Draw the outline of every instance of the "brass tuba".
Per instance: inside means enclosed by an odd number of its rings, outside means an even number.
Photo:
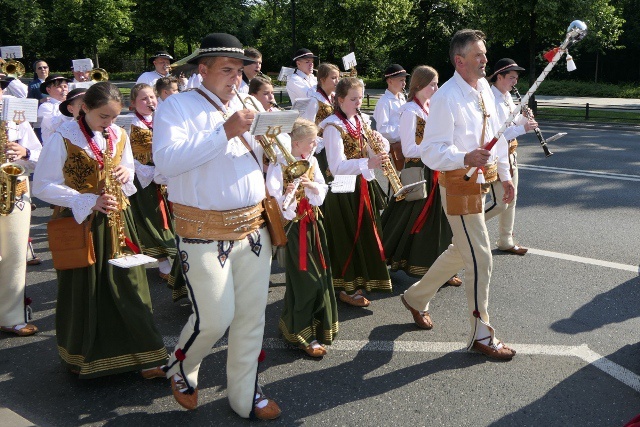
[[[25,72],[25,67],[21,62],[14,60],[9,60],[3,62],[0,66],[0,72],[10,77],[19,78],[23,76]]]
[[[276,145],[282,154],[287,164],[285,168],[285,174],[294,179],[299,177],[305,173],[310,167],[310,163],[306,160],[296,160],[279,139],[276,133],[257,138],[270,162],[275,164],[277,161],[277,154],[273,146]],[[251,109],[258,112],[263,112],[265,111],[261,104],[252,96],[248,95],[243,98],[234,85],[234,90],[245,109]],[[251,108],[247,107],[247,102],[251,103]]]
[[[8,162],[6,154],[7,147],[9,140],[5,121],[0,121],[0,215],[5,216],[10,214],[13,210],[15,205],[17,184],[17,178],[21,175],[25,173],[25,168],[17,163]]]
[[[109,75],[107,71],[105,69],[101,68],[95,68],[90,71],[89,77],[90,75],[90,81],[97,82],[108,81],[109,79]]]

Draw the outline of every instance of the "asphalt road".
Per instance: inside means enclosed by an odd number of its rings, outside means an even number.
[[[406,425],[427,426],[620,426],[640,412],[639,276],[640,208],[638,192],[640,157],[640,131],[606,126],[559,128],[556,123],[543,129],[547,137],[562,130],[570,133],[550,147],[555,154],[546,160],[533,134],[519,139],[520,184],[516,225],[517,241],[532,249],[524,258],[495,252],[489,311],[500,338],[520,353],[510,362],[496,362],[462,351],[468,332],[466,301],[462,288],[443,287],[430,305],[435,327],[432,331],[417,330],[398,297],[414,281],[402,273],[393,274],[394,293],[371,295],[373,302],[366,310],[339,304],[340,328],[338,339],[323,360],[313,360],[282,343],[277,328],[284,290],[284,273],[274,265],[266,317],[265,346],[268,355],[259,375],[266,393],[280,403],[284,415],[269,425],[378,426]],[[214,349],[201,368],[199,409],[190,413],[183,410],[172,399],[168,380],[145,381],[133,373],[81,382],[59,365],[55,337],[56,281],[46,243],[46,222],[51,210],[40,202],[33,218],[32,238],[44,264],[28,268],[28,288],[40,333],[23,339],[0,334],[0,382],[2,390],[0,425],[20,425],[8,417],[17,415],[40,426],[104,425],[115,426],[211,425],[220,426],[249,425],[232,412],[225,398],[225,343]],[[148,269],[157,324],[170,349],[191,311],[188,302],[171,303],[169,291],[158,281],[156,268]],[[488,225],[494,241],[498,236],[495,220]]]

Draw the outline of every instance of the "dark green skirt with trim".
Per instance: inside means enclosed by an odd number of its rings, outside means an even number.
[[[177,301],[188,296],[188,289],[186,285],[186,280],[183,271],[183,266],[181,258],[182,255],[180,253],[174,258],[172,268],[170,275],[168,279],[168,288],[172,290],[172,297],[173,303]]]
[[[356,187],[354,193],[334,193],[329,191],[324,203],[324,213],[333,279],[334,288],[343,289],[348,293],[352,293],[360,289],[392,292],[392,286],[385,260],[381,258],[380,250],[374,234],[373,227],[377,227],[378,234],[382,240],[382,231],[379,213],[384,204],[384,195],[376,180],[368,181],[367,184],[374,214],[373,222],[366,206],[363,211],[362,222],[358,240],[354,243],[357,227],[361,179],[359,174],[356,183]],[[352,254],[344,275],[342,273],[351,252]]]
[[[315,224],[317,224],[317,235],[314,223],[307,224],[306,243],[307,271],[301,271],[299,261],[300,243],[300,222],[291,223],[286,227],[288,231],[287,235],[288,241],[285,251],[286,267],[286,288],[284,298],[284,307],[279,322],[279,328],[286,340],[297,345],[307,346],[315,340],[327,345],[331,344],[338,332],[338,318],[335,295],[332,284],[331,269],[326,237],[322,219],[318,219]],[[322,265],[318,245],[323,253],[326,270]]]
[[[137,192],[130,197],[131,208],[137,233],[141,243],[141,248],[144,254],[158,259],[165,258],[169,256],[174,257],[176,254],[176,246],[173,222],[171,216],[167,199],[165,194],[159,192],[161,186],[153,182],[143,189],[137,177],[135,177],[134,182]],[[164,229],[162,214],[160,208],[160,200],[163,205],[167,216],[168,228]]]
[[[89,267],[57,271],[58,281],[58,293],[56,311],[56,331],[58,350],[64,366],[71,370],[80,372],[79,378],[91,378],[154,367],[164,364],[167,360],[167,353],[162,337],[156,328],[153,320],[151,299],[144,265],[126,269],[116,267],[108,263],[111,252],[110,230],[107,225],[106,214],[96,213],[92,226],[96,263]],[[140,244],[132,228],[133,220],[130,208],[123,211],[126,235],[131,237],[135,244]],[[66,215],[72,214],[67,210]]]
[[[391,266],[391,271],[403,270],[411,277],[420,278],[425,274],[440,254],[446,250],[452,240],[452,232],[442,206],[439,186],[436,186],[433,202],[429,210],[427,219],[419,233],[411,234],[412,228],[426,203],[428,198],[414,201],[397,201],[393,199],[383,214],[381,220],[383,231],[384,250],[387,257],[387,261]],[[433,172],[421,162],[416,163],[409,163],[404,167],[423,167],[426,182],[427,194],[431,191],[433,180]]]

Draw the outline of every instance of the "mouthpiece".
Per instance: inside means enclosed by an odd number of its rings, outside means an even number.
[[[153,112],[157,111],[156,110],[156,107],[155,107],[151,105],[150,104],[149,109]]]

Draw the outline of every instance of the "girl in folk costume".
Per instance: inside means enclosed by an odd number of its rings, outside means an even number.
[[[422,193],[424,197],[413,200],[392,200],[382,216],[384,250],[392,271],[403,270],[411,277],[421,278],[439,256],[451,244],[452,232],[442,209],[438,181],[438,171],[431,171],[420,159],[420,147],[423,137],[425,124],[429,111],[430,98],[438,88],[438,72],[431,67],[422,65],[415,68],[411,76],[409,95],[409,101],[400,108],[400,119],[399,123],[402,152],[405,158],[403,173],[404,178],[414,174],[427,181]],[[461,284],[461,280],[454,276],[448,283],[457,287]],[[421,174],[414,173],[421,169]]]
[[[360,80],[351,77],[342,79],[337,85],[334,107],[334,113],[321,124],[329,168],[332,175],[357,175],[355,192],[338,194],[331,192],[327,195],[324,205],[324,211],[327,227],[334,287],[343,289],[339,295],[340,300],[349,304],[363,307],[369,305],[369,301],[363,296],[362,289],[388,291],[392,289],[383,248],[379,212],[383,205],[382,190],[375,179],[374,168],[380,168],[382,163],[388,161],[388,141],[378,133],[370,129],[368,116],[359,114],[364,88]]]
[[[0,277],[2,281],[0,288],[0,330],[22,336],[32,335],[39,330],[36,326],[28,323],[30,310],[29,301],[25,296],[26,263],[31,214],[31,200],[28,177],[39,158],[41,146],[29,122],[1,121],[0,126],[0,160],[0,164],[8,162],[15,163],[17,174],[20,165],[25,170],[17,179],[15,194],[0,194],[0,205],[4,205],[0,210]],[[2,84],[3,89],[8,82],[3,79]],[[8,208],[13,201],[13,209]],[[2,98],[2,91],[0,91],[0,101]],[[10,202],[9,197],[15,197]]]
[[[130,197],[132,212],[141,246],[142,253],[158,259],[160,277],[164,280],[169,280],[172,266],[168,259],[169,256],[175,257],[176,253],[175,235],[164,187],[154,181],[155,168],[152,157],[153,113],[158,105],[155,93],[152,87],[141,82],[133,87],[130,94],[134,117],[131,127],[130,139],[135,165],[135,177],[134,182],[137,192]]]
[[[34,177],[34,196],[55,205],[54,217],[72,217],[79,223],[91,221],[92,240],[96,262],[86,267],[58,271],[58,291],[56,313],[56,334],[59,352],[63,365],[82,378],[92,378],[121,372],[141,370],[144,378],[166,377],[160,366],[166,362],[167,354],[163,341],[153,322],[151,302],[144,265],[125,269],[108,263],[113,251],[107,213],[120,210],[127,246],[134,252],[139,244],[127,198],[120,206],[115,195],[103,192],[106,174],[110,173],[121,183],[124,196],[130,196],[136,192],[133,182],[134,166],[129,140],[124,130],[112,124],[122,109],[122,97],[117,87],[109,82],[98,82],[86,91],[80,119],[63,125],[54,133],[41,154],[48,160],[37,165]],[[103,167],[107,148],[113,153],[113,169],[105,171]]]
[[[258,100],[266,112],[275,111],[280,111],[280,110],[275,101],[274,90],[270,77],[258,76],[250,80],[248,87],[248,94],[252,96]]]
[[[286,289],[284,299],[284,307],[279,323],[279,328],[287,341],[297,345],[309,355],[313,357],[323,357],[326,353],[325,345],[331,344],[338,331],[338,321],[335,295],[332,288],[331,267],[329,263],[327,243],[323,222],[318,208],[324,201],[328,189],[313,153],[316,145],[317,127],[314,123],[305,119],[297,118],[291,134],[292,144],[292,155],[297,159],[307,159],[310,163],[310,169],[301,177],[297,189],[294,180],[284,174],[282,165],[270,165],[267,176],[267,186],[269,193],[276,195],[286,220],[291,221],[286,227],[288,240],[285,252],[286,276]]]

